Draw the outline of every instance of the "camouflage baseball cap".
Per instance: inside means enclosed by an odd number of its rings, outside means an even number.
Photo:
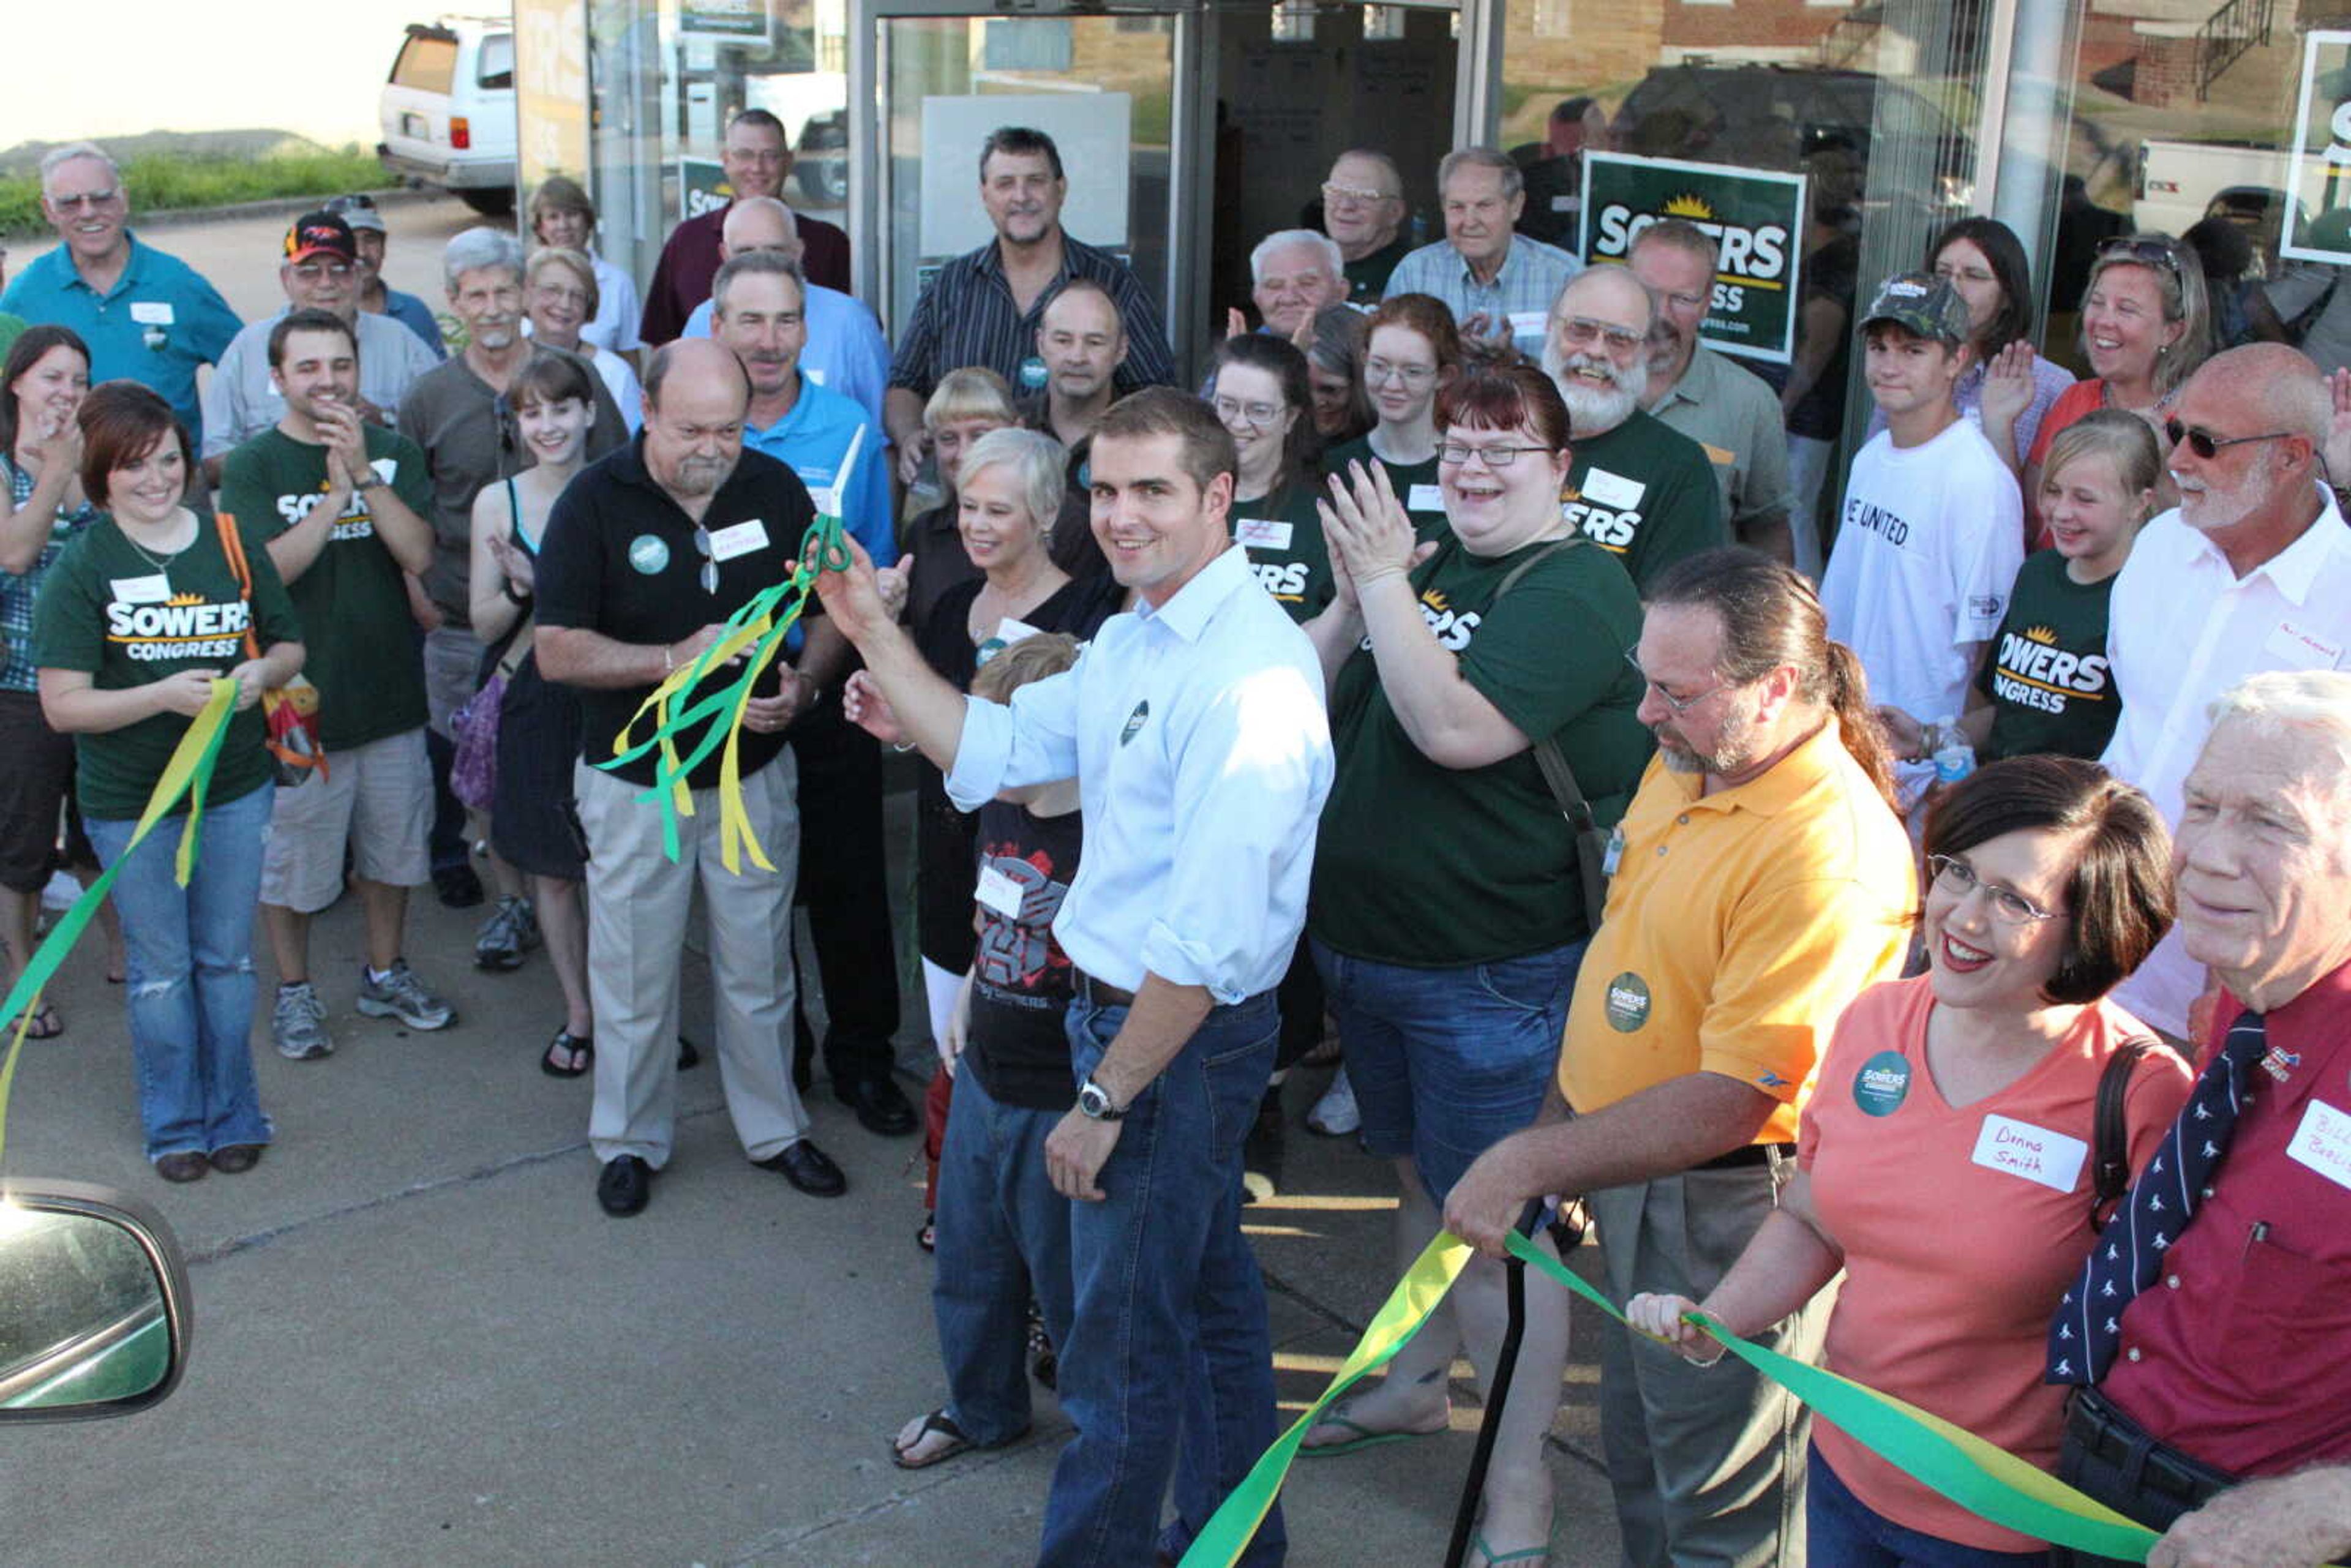
[[[1949,283],[1925,271],[1893,275],[1883,283],[1859,326],[1864,330],[1877,321],[1891,321],[1919,336],[1958,345],[1970,341],[1970,319],[1969,308]]]

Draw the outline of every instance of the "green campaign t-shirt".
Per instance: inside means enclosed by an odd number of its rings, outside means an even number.
[[[1345,476],[1350,462],[1376,463],[1385,470],[1394,494],[1405,507],[1415,527],[1416,539],[1423,542],[1449,533],[1437,477],[1438,461],[1433,454],[1426,461],[1407,465],[1390,462],[1374,454],[1366,434],[1329,449],[1323,458],[1325,476]]]
[[[413,627],[400,568],[375,531],[366,499],[355,494],[308,568],[286,586],[307,644],[304,674],[319,692],[320,744],[329,754],[420,727],[428,721],[423,671],[413,651]],[[249,555],[266,553],[265,545],[302,520],[328,490],[325,446],[299,442],[273,425],[235,449],[225,457],[218,506],[235,517]],[[369,465],[419,518],[430,518],[433,497],[423,455],[409,439],[371,425],[364,433]]]
[[[2066,574],[2066,559],[2053,548],[2030,556],[2019,570],[2004,618],[1977,678],[1977,687],[1991,700],[1994,716],[1983,759],[2049,753],[2095,760],[2102,755],[2119,720],[2120,696],[2111,676],[2106,652],[2110,601],[2116,573],[2091,584],[2077,583]]]
[[[1448,768],[1426,758],[1407,736],[1384,692],[1367,640],[1340,670],[1329,708],[1338,766],[1319,828],[1309,922],[1313,936],[1345,955],[1415,967],[1453,967],[1542,952],[1587,936],[1573,835],[1530,750],[1479,768]],[[1531,738],[1554,737],[1604,829],[1622,816],[1650,755],[1652,737],[1635,715],[1644,688],[1623,653],[1639,639],[1642,610],[1633,583],[1614,557],[1578,541],[1541,559],[1496,607],[1495,595],[1513,569],[1557,541],[1533,544],[1496,559],[1475,557],[1448,534],[1412,577],[1424,616],[1441,645],[1456,654],[1462,677]]]
[[[1230,513],[1233,536],[1245,548],[1253,573],[1294,622],[1302,622],[1320,613],[1335,595],[1334,579],[1311,486],[1285,486],[1270,496],[1234,502]]]
[[[128,690],[186,670],[206,668],[224,674],[247,657],[243,638],[248,623],[256,623],[261,647],[301,639],[287,595],[265,550],[247,549],[254,597],[250,612],[228,565],[215,528],[201,518],[195,541],[157,569],[153,558],[132,546],[110,515],[96,520],[71,542],[52,570],[35,607],[33,646],[37,666],[88,673],[99,690]],[[76,735],[78,799],[85,815],[104,821],[138,818],[191,720],[168,711],[109,732]],[[207,794],[210,804],[238,799],[272,779],[261,706],[256,704],[232,717]]]
[[[1571,435],[1572,465],[1562,500],[1564,517],[1623,560],[1635,585],[1645,591],[1670,565],[1690,555],[1729,542],[1718,484],[1703,446],[1645,412],[1636,409],[1624,423],[1599,436]]]

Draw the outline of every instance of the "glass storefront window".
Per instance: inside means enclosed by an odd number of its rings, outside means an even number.
[[[848,0],[516,0],[519,73],[526,95],[520,175],[525,201],[539,179],[559,172],[585,178],[601,217],[600,254],[646,282],[674,225],[728,198],[719,158],[726,123],[743,109],[764,108],[779,118],[795,151],[794,169],[780,195],[796,209],[840,224],[847,200],[846,44]]]

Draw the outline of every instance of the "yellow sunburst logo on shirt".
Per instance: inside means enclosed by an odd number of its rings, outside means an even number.
[[[1705,221],[1711,221],[1716,214],[1710,204],[1704,198],[1694,193],[1686,193],[1670,198],[1661,208],[1662,215]]]
[[[1449,601],[1443,591],[1431,588],[1423,592],[1422,602],[1440,613],[1449,610]]]
[[[204,604],[206,601],[202,595],[192,591],[184,591],[174,594],[165,601],[168,606],[195,606]]]
[[[2027,639],[2043,645],[2054,646],[2058,641],[2058,636],[2054,630],[2045,625],[2036,625],[2026,629],[2023,634]]]

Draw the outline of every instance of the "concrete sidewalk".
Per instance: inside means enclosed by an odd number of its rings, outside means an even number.
[[[1052,1463],[1069,1428],[1047,1396],[1023,1443],[910,1475],[889,1464],[888,1435],[941,1398],[921,1222],[919,1142],[869,1136],[818,1082],[815,1137],[850,1174],[844,1200],[812,1201],[742,1159],[711,1066],[681,1077],[678,1153],[643,1217],[613,1222],[595,1207],[585,1082],[547,1079],[534,1062],[560,1017],[543,956],[511,976],[469,967],[476,912],[446,912],[422,889],[412,915],[411,961],[461,1009],[455,1028],[421,1036],[350,1012],[360,946],[351,898],[319,919],[313,961],[339,1049],[322,1062],[284,1061],[256,1029],[256,1066],[279,1139],[254,1173],[171,1187],[141,1160],[121,1001],[91,938],[51,989],[68,1032],[26,1047],[6,1132],[11,1176],[89,1179],[126,1188],[164,1210],[191,1255],[197,1333],[186,1383],[165,1406],[123,1421],[11,1427],[5,1440],[10,1562],[64,1565],[235,1560],[248,1563],[1017,1564],[1030,1561]],[[1270,1281],[1282,1400],[1294,1411],[1319,1392],[1390,1286],[1388,1173],[1347,1145],[1292,1126],[1286,1190],[1251,1210],[1249,1227]],[[1458,1382],[1454,1435],[1300,1466],[1286,1498],[1296,1568],[1438,1563],[1475,1427],[1475,1394]],[[1582,1318],[1552,1459],[1560,1501],[1553,1563],[1566,1568],[1614,1564],[1617,1540],[1597,1456],[1593,1321]],[[707,977],[689,961],[686,1029],[709,1042]],[[914,1003],[901,1060],[927,1063]],[[1309,1071],[1290,1086],[1301,1115],[1324,1075]],[[891,802],[900,840],[910,813],[903,795]]]

